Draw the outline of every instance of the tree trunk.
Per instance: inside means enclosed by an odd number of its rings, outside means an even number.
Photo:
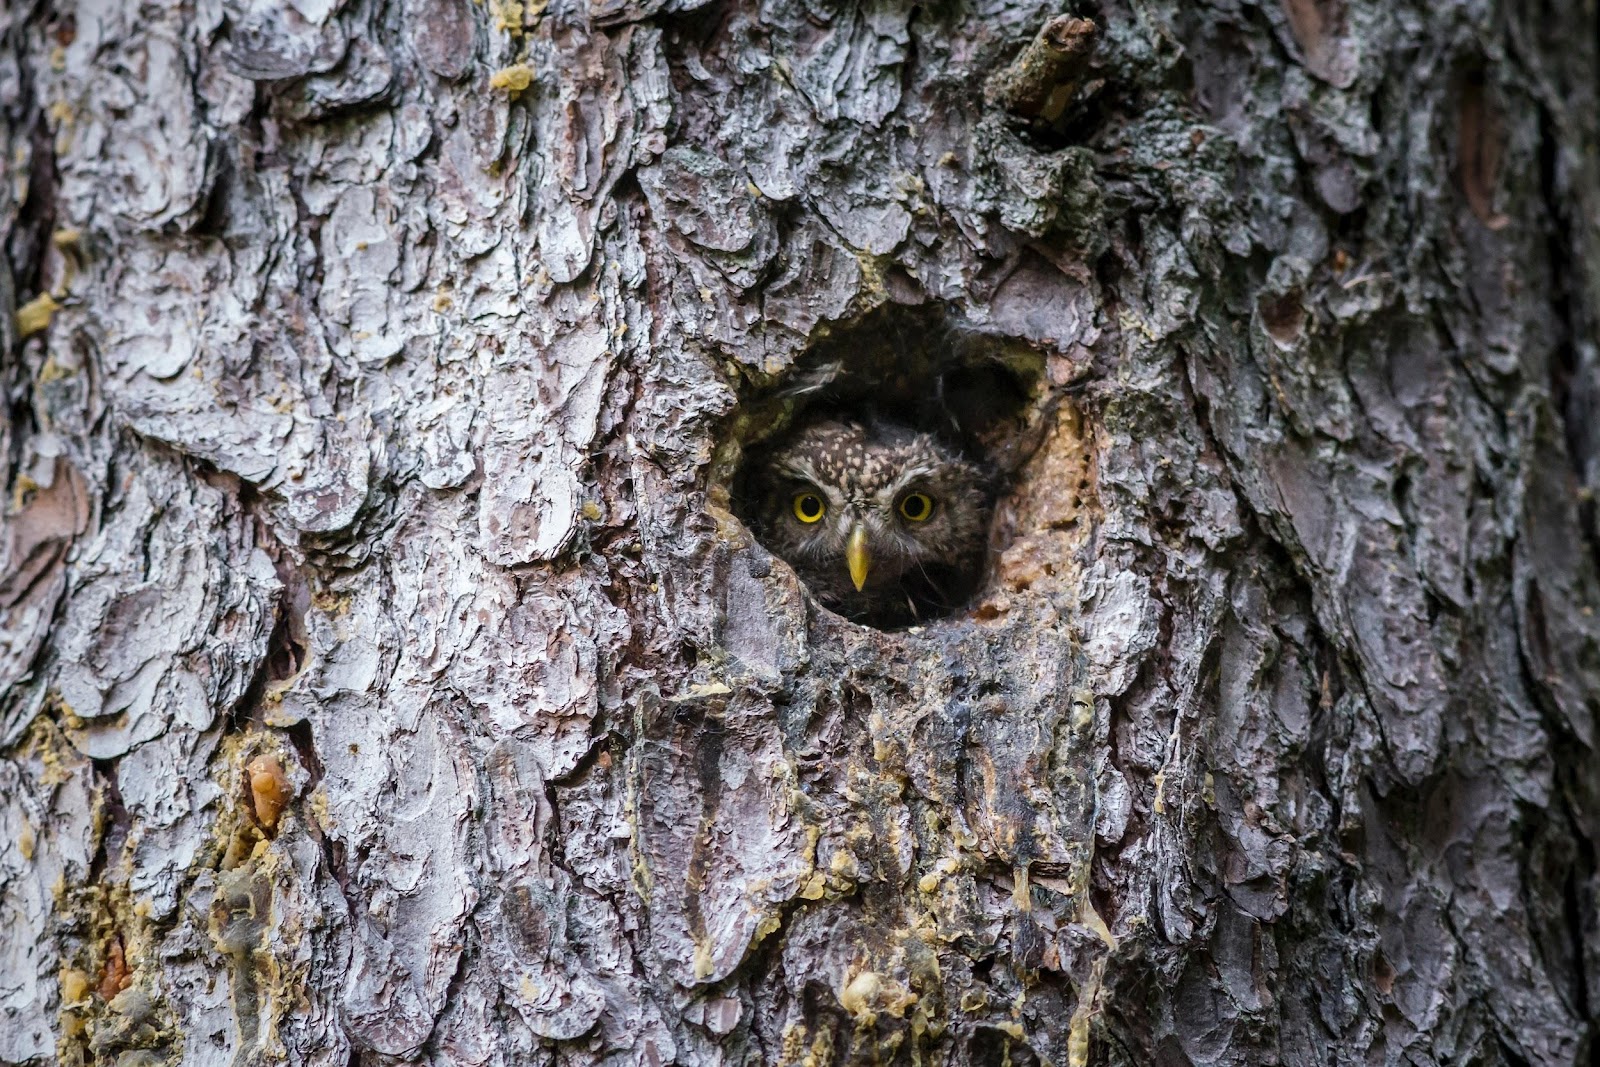
[[[1061,14],[1050,4],[649,0],[204,0],[191,4],[18,0],[0,11],[4,522],[0,554],[0,1061],[13,1064],[1219,1064],[1600,1065],[1600,765],[1593,746],[1600,685],[1599,17],[1593,3],[1113,0]],[[1023,398],[986,458],[1007,473],[981,592],[954,616],[887,633],[827,613],[736,517],[741,459],[891,336],[913,391],[946,343],[1009,367]]]

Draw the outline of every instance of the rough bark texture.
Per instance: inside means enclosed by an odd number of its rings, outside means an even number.
[[[4,523],[0,555],[0,1061],[17,1064],[1206,1064],[1592,1065],[1600,1061],[1599,771],[1600,399],[1596,8],[1588,1],[1113,0],[1066,13],[1095,20],[1093,51],[1029,52],[1059,8],[1036,2],[290,0],[17,0],[0,9]],[[992,569],[974,610],[912,631],[881,633],[827,615],[726,509],[741,451],[815,345],[891,328],[909,306],[1038,362],[1024,419],[1038,433],[998,515]]]

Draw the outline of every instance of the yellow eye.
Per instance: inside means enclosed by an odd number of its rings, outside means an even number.
[[[902,498],[899,504],[899,512],[908,520],[914,522],[926,521],[932,514],[934,509],[934,502],[931,497],[926,494],[918,492],[908,494]]]
[[[793,500],[793,511],[796,517],[801,521],[808,524],[818,522],[825,514],[826,508],[820,496],[813,492],[806,491],[796,494]]]

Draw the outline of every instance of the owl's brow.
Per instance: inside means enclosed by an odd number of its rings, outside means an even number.
[[[809,460],[797,457],[793,457],[780,462],[776,469],[777,473],[782,476],[815,484],[819,484],[820,480],[817,472]]]
[[[892,482],[890,487],[897,492],[912,483],[920,479],[928,479],[937,474],[939,468],[932,465],[922,465],[909,468],[901,472],[897,478]]]

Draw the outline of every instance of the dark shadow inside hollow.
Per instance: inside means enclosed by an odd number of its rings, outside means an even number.
[[[721,462],[734,512],[769,550],[795,568],[818,603],[859,622],[887,629],[930,622],[965,610],[981,587],[994,546],[989,544],[992,507],[1039,441],[1043,356],[1022,342],[980,334],[939,306],[889,306],[828,330],[779,382],[744,397]],[[864,566],[857,572],[848,531],[860,526]],[[844,508],[870,516],[852,524]]]

